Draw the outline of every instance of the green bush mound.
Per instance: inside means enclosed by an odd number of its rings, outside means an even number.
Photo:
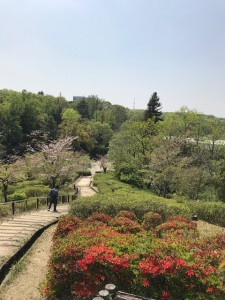
[[[136,233],[142,231],[143,229],[139,223],[129,218],[117,216],[117,217],[112,218],[110,222],[109,221],[109,226],[113,227],[114,229],[115,230],[121,233]]]
[[[49,187],[45,186],[27,186],[25,187],[16,189],[13,194],[8,195],[8,200],[21,200],[26,199],[32,197],[39,197],[46,196],[49,192]]]
[[[8,191],[9,194],[7,198],[9,200],[7,201],[17,200],[21,200],[26,199],[32,197],[39,197],[46,196],[49,192],[49,187],[43,184],[44,183],[40,180],[24,180],[26,181],[19,182],[15,185],[10,185]]]
[[[108,222],[109,222],[111,218],[108,214],[100,213],[95,213],[93,214],[85,220],[87,221],[85,222],[92,224],[90,223],[96,222],[100,222],[108,224]]]
[[[152,212],[148,212],[146,213],[145,213],[143,217],[143,221],[142,226],[143,226],[145,230],[149,230],[154,228],[159,225],[163,222],[162,219],[161,215],[158,213]]]
[[[80,175],[81,176],[91,176],[91,171],[87,170],[81,170],[83,171],[78,171],[77,173],[79,178]]]
[[[207,299],[208,300],[225,299],[224,281],[225,241],[225,235],[205,240],[197,240],[193,238],[191,232],[194,234],[196,229],[196,223],[182,217],[174,217],[159,226],[164,235],[160,238],[153,232],[144,230],[139,222],[123,217],[111,218],[112,224],[98,223],[93,224],[82,221],[72,216],[67,216],[59,222],[53,242],[52,255],[50,259],[48,275],[43,288],[43,295],[45,299],[56,299],[60,300],[69,299],[91,299],[108,283],[114,283],[118,289],[150,298],[168,300],[188,300],[192,299],[199,300]],[[133,232],[129,230],[120,232],[115,224],[121,223],[123,218],[123,223],[132,222],[138,224],[142,230]]]
[[[154,231],[158,237],[162,238],[169,239],[172,234],[173,237],[177,237],[180,235],[186,237],[197,238],[199,235],[197,229],[197,223],[185,218],[178,216],[172,216],[174,217],[169,217],[165,222],[157,226],[156,227]]]
[[[26,193],[20,190],[21,191],[15,191],[13,194],[9,195],[8,195],[7,199],[8,201],[17,200],[22,200],[27,198],[27,197]]]
[[[130,211],[119,211],[116,215],[116,217],[123,217],[128,218],[132,220],[136,221],[137,219],[136,215]]]
[[[16,185],[16,187],[20,189],[20,188],[24,188],[30,186],[35,186],[35,185],[39,186],[43,185],[43,182],[40,180],[25,180],[21,182],[18,182]]]
[[[129,210],[135,214],[139,220],[142,220],[144,214],[150,211],[158,213],[162,216],[163,220],[166,220],[169,216],[176,215],[180,215],[186,217],[191,217],[191,210],[186,206],[182,204],[171,203],[170,201],[163,199],[162,200],[158,197],[149,195],[150,194],[144,192],[140,193],[137,192],[136,194],[127,194],[126,196],[115,193],[110,193],[103,195],[98,194],[94,196],[85,198],[79,197],[71,204],[71,209],[72,213],[83,219],[87,217],[96,212],[109,214],[110,216],[114,216],[121,210],[125,211]]]

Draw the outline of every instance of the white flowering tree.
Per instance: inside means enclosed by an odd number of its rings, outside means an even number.
[[[53,187],[62,185],[67,182],[69,182],[73,179],[75,174],[83,167],[83,163],[84,157],[78,152],[74,152],[71,146],[72,142],[77,138],[75,137],[65,137],[65,138],[54,141],[47,145],[42,146],[41,152],[37,153],[33,155],[28,158],[29,161],[40,177],[47,181],[49,185]]]

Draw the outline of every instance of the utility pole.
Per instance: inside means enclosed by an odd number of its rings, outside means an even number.
[[[134,96],[133,107],[133,111],[135,108],[135,98]]]

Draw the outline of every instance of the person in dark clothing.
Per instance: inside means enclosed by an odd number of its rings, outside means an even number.
[[[58,195],[58,191],[55,187],[53,188],[52,188],[49,194],[50,198],[49,204],[48,207],[48,211],[50,211],[52,203],[54,206],[54,210],[52,211],[57,212],[56,207],[57,207]]]
[[[78,187],[74,182],[74,190],[75,194],[78,194],[79,190]]]

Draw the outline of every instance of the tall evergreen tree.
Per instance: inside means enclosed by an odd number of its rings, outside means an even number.
[[[156,92],[154,92],[149,100],[148,105],[147,103],[147,108],[144,113],[144,120],[152,119],[155,123],[162,120],[161,104],[159,100],[160,100]]]

